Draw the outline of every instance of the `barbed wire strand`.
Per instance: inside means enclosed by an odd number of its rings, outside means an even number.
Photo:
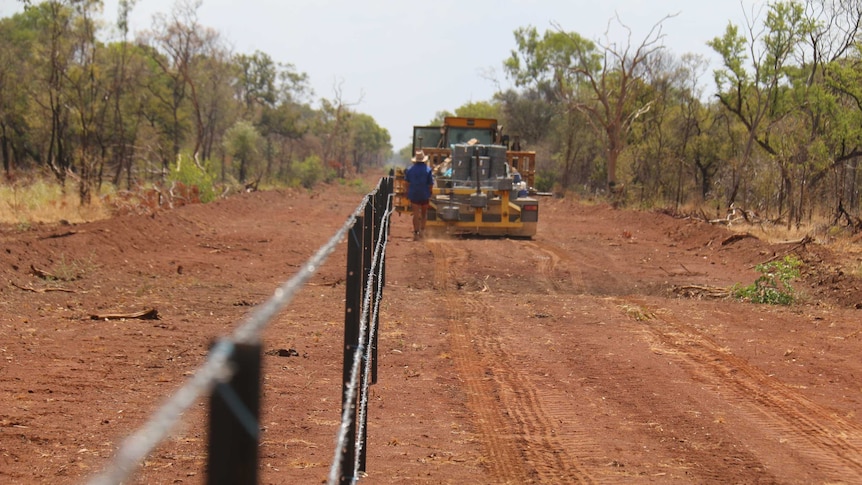
[[[371,291],[374,279],[368,277],[359,325],[358,345],[354,352],[349,381],[346,392],[345,403],[352,403],[356,397],[360,365],[366,350],[367,333],[366,328],[367,317],[369,313]],[[337,436],[335,452],[328,480],[328,485],[335,485],[339,482],[341,473],[341,456],[343,455],[350,424],[354,416],[354,406],[348,404],[343,410],[341,422]],[[377,267],[382,251],[383,243],[385,238],[379,237],[373,255],[369,275]],[[381,235],[388,222],[380,225]],[[391,211],[387,210],[385,217],[387,221]],[[354,472],[354,482],[357,476]]]
[[[365,443],[367,408],[368,410],[369,388],[371,376],[372,359],[366,356],[358,420],[359,426],[356,439],[357,445],[357,452],[355,456],[354,472],[353,477],[359,477],[360,458],[364,450],[363,444]],[[377,289],[371,317],[371,322],[369,338],[369,343],[372,336],[377,334],[377,329],[379,318],[379,312],[383,294],[383,277],[384,267],[381,263],[377,272]],[[388,242],[388,237],[384,238],[385,231],[388,231],[389,220],[381,228],[380,238],[383,242],[381,250],[381,257],[380,261],[385,261],[386,250]],[[373,349],[369,348],[368,353]]]
[[[120,485],[159,443],[165,439],[184,413],[206,392],[210,391],[216,382],[228,380],[233,372],[227,364],[233,350],[234,343],[257,343],[261,331],[283,307],[291,302],[296,293],[328,258],[363,211],[370,198],[369,193],[340,228],[303,266],[298,272],[275,291],[272,297],[257,307],[241,326],[236,329],[231,340],[221,340],[211,350],[205,362],[192,377],[157,409],[145,424],[124,440],[114,458],[102,473],[91,480],[88,485]]]

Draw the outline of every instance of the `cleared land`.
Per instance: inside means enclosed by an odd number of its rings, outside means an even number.
[[[816,244],[769,244],[753,237],[730,241],[724,228],[653,212],[619,210],[565,200],[544,199],[536,239],[432,239],[413,243],[408,217],[394,216],[381,323],[379,383],[372,388],[367,483],[854,483],[862,481],[862,323],[862,286],[853,271],[861,263]],[[121,439],[137,427],[200,365],[213,338],[227,334],[334,233],[361,200],[362,192],[335,185],[315,191],[276,191],[245,194],[211,204],[71,226],[37,226],[26,232],[4,225],[0,239],[0,483],[80,483],[107,464]],[[345,256],[343,245],[266,332],[261,461],[262,483],[320,483],[328,476],[340,412],[341,362]],[[206,459],[205,405],[201,403],[135,473],[134,483],[201,483]],[[795,284],[804,301],[789,307],[757,305],[722,299],[682,297],[680,288],[717,288],[755,281],[754,264],[793,253],[805,260],[804,278]],[[161,319],[90,319],[94,315],[138,312],[156,308]]]

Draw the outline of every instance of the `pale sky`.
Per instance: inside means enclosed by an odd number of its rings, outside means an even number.
[[[198,22],[219,31],[236,53],[266,52],[277,62],[293,64],[298,71],[308,74],[316,98],[335,98],[339,86],[342,100],[356,110],[373,116],[379,125],[389,130],[395,151],[410,143],[413,125],[427,124],[439,110],[453,110],[468,102],[489,100],[498,87],[510,87],[501,66],[516,46],[513,33],[518,27],[535,26],[540,33],[558,27],[593,40],[601,40],[615,14],[632,30],[631,45],[638,46],[656,23],[666,16],[676,14],[662,23],[663,43],[673,54],[694,53],[704,55],[713,65],[701,81],[707,95],[714,92],[711,73],[718,60],[705,42],[723,34],[728,22],[744,25],[743,12],[762,7],[766,0],[425,0],[202,0]],[[169,12],[176,0],[138,0],[132,14],[131,29],[133,33],[150,27],[155,12]],[[0,0],[0,14],[4,17],[21,10],[18,0]],[[118,0],[105,0],[104,17],[107,22],[116,23]],[[614,25],[609,36],[613,42],[626,43],[626,33]]]

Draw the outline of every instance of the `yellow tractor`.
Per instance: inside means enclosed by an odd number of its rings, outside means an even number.
[[[521,150],[518,138],[511,139],[503,134],[495,119],[458,117],[446,117],[442,126],[416,126],[413,131],[413,154],[420,149],[428,156],[435,180],[428,212],[427,230],[432,233],[473,235],[531,237],[536,234],[538,219],[539,200],[532,196],[535,173],[535,152]],[[404,169],[400,168],[395,171],[394,192],[396,212],[409,212],[411,208],[407,195],[408,184],[404,178]]]

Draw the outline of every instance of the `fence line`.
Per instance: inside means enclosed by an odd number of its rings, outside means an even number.
[[[379,305],[382,298],[383,274],[384,267],[382,263],[388,241],[389,217],[393,213],[391,194],[387,200],[387,206],[382,218],[383,223],[379,225],[377,241],[370,266],[359,320],[359,332],[351,366],[350,379],[345,392],[345,402],[352,403],[360,396],[359,422],[358,433],[354,441],[359,445],[359,452],[355,453],[352,472],[349,476],[354,483],[364,469],[363,462],[366,423],[368,386],[370,382],[372,359],[366,354],[372,348],[371,337],[376,334]],[[335,485],[345,480],[343,464],[351,427],[355,424],[355,406],[345,404],[342,411],[342,418],[336,442],[336,449],[328,480],[328,485]],[[372,295],[376,295],[373,310],[370,310]],[[360,372],[363,358],[365,362],[364,372]],[[358,392],[360,375],[362,379],[362,387]],[[377,292],[373,291],[375,284]],[[372,320],[369,326],[369,316]]]
[[[392,180],[384,178],[372,192],[364,196],[360,204],[337,231],[300,269],[295,275],[275,290],[269,299],[255,308],[248,318],[231,335],[216,342],[205,361],[194,375],[158,408],[144,424],[124,440],[113,459],[102,472],[91,479],[88,485],[111,485],[123,483],[161,441],[167,438],[172,428],[178,423],[182,416],[204,393],[211,392],[219,385],[228,381],[237,370],[230,365],[238,346],[259,345],[261,332],[278,313],[293,300],[294,296],[316,272],[334,251],[338,244],[363,217],[375,195],[387,197],[387,207],[382,216],[378,214],[378,224],[381,235],[387,234],[391,207]],[[344,424],[344,418],[354,419],[355,415],[343,411],[337,442],[339,451],[343,446],[341,430],[349,426]],[[382,259],[385,249],[385,244],[378,246],[373,260]],[[363,358],[365,347],[362,352],[356,352],[354,360]],[[240,408],[236,413],[243,414],[247,410],[238,402]],[[255,420],[249,433],[260,428]],[[382,275],[368,280],[382,282]],[[343,470],[333,464],[336,474]],[[249,425],[247,415],[244,424],[247,429]],[[381,294],[378,290],[377,306]],[[367,301],[369,297],[365,295],[362,301]]]
[[[363,383],[361,392],[359,424],[359,434],[357,437],[357,442],[359,446],[359,451],[356,457],[353,476],[358,476],[358,471],[364,471],[364,462],[366,439],[367,425],[368,393],[369,385],[375,382],[372,366],[374,359],[365,356],[365,369],[362,376]],[[377,335],[377,329],[379,321],[379,310],[382,299],[382,290],[384,282],[383,273],[385,266],[381,265],[377,278],[377,290],[371,323],[369,328],[370,336]],[[382,248],[383,261],[385,261],[386,246],[388,242],[388,237],[384,242]],[[386,230],[388,230],[388,221],[386,225]]]

